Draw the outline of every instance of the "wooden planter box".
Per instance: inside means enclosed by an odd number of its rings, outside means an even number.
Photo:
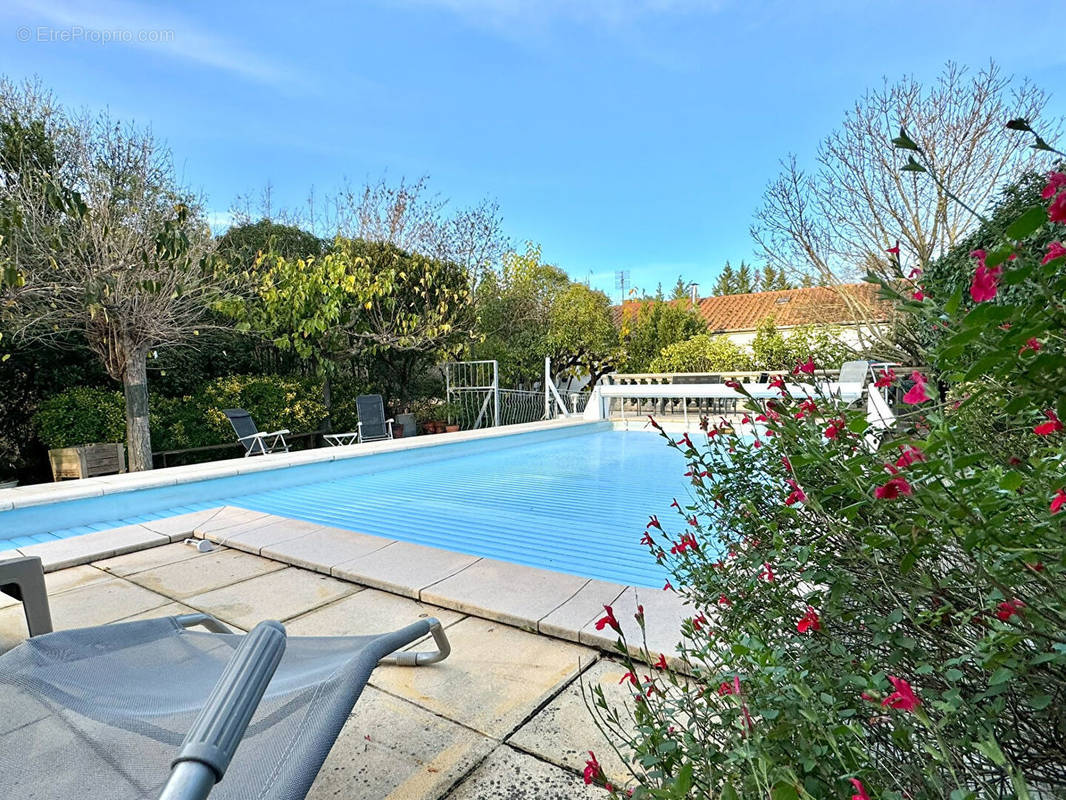
[[[126,472],[125,449],[123,443],[105,443],[53,449],[49,450],[49,458],[55,482],[65,479],[75,479]]]

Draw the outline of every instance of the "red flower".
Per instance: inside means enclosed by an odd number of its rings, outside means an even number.
[[[662,529],[656,515],[652,515],[648,524],[648,527],[653,527],[658,529],[661,531]]]
[[[885,368],[880,374],[876,380],[874,385],[878,388],[884,388],[891,385],[895,381],[897,376],[891,368]]]
[[[1050,408],[1044,412],[1049,421],[1038,425],[1034,429],[1035,435],[1045,436],[1062,431],[1064,428],[1063,424],[1059,419],[1055,411]]]
[[[689,437],[688,433],[684,433],[682,437],[678,442],[678,444],[684,444],[689,449],[695,449],[693,443]]]
[[[924,375],[918,371],[914,371],[911,377],[914,382],[914,384],[903,397],[903,401],[908,404],[914,405],[931,400],[926,390],[926,379]]]
[[[1042,346],[1039,340],[1034,337],[1030,337],[1026,342],[1019,350],[1019,355],[1029,350],[1035,352],[1039,352]]]
[[[908,467],[915,463],[925,461],[925,457],[922,451],[909,445],[902,449],[902,454],[895,463],[897,467],[903,468]]]
[[[1061,189],[1066,188],[1066,173],[1056,172],[1048,172],[1048,182],[1043,190],[1041,195],[1043,199],[1049,199],[1056,195]]]
[[[672,546],[670,552],[676,555],[690,549],[696,551],[700,550],[695,537],[691,534],[684,534],[677,543]]]
[[[806,374],[813,375],[817,367],[813,361],[813,359],[809,357],[806,362],[797,364],[793,370],[793,374],[805,373]]]
[[[661,432],[663,430],[661,426],[655,419],[652,415],[648,415],[649,421],[652,427]]]
[[[718,601],[717,601],[719,605],[730,606],[732,605],[732,601],[724,594],[720,594]]]
[[[922,269],[918,267],[914,267],[908,272],[907,278],[912,280],[918,277],[922,274]]]
[[[638,623],[643,624],[644,620],[644,609],[642,604],[638,604],[636,613],[634,614],[634,618]]]
[[[637,677],[634,673],[630,672],[626,672],[622,677],[618,683],[621,684],[628,680],[633,686],[639,686],[639,683]]]
[[[719,687],[718,692],[719,696],[738,695],[741,693],[739,678],[735,676],[731,682],[722,682]]]
[[[769,388],[773,388],[781,390],[786,390],[786,386],[783,378],[779,375],[775,375],[770,379],[768,384]]]
[[[824,432],[824,436],[828,439],[834,439],[846,429],[846,420],[842,418],[831,420]]]
[[[917,301],[923,301],[925,298],[925,296],[923,288],[919,286],[912,294],[912,298]]]
[[[1041,263],[1042,265],[1046,264],[1055,259],[1066,256],[1066,246],[1064,246],[1062,242],[1055,241],[1050,243],[1049,242],[1047,253]]]
[[[849,780],[857,792],[852,796],[851,800],[871,800],[860,780],[856,778],[850,778]]]
[[[913,711],[920,705],[920,701],[914,693],[910,685],[906,680],[893,676],[888,676],[888,679],[895,690],[882,701],[882,706],[905,711]]]
[[[799,412],[795,415],[797,419],[801,419],[806,415],[810,414],[811,415],[817,413],[817,406],[810,398],[806,398],[799,406]]]
[[[680,510],[680,506],[677,501],[675,497],[672,501],[671,506],[673,508]]]
[[[883,485],[875,488],[874,495],[877,499],[884,499],[889,500],[898,498],[901,495],[912,495],[912,488],[908,482],[901,476],[894,476]]]
[[[781,462],[785,469],[791,471],[792,467],[791,463],[787,456],[781,456]]]
[[[790,486],[792,490],[785,500],[785,504],[789,506],[793,505],[798,502],[806,502],[807,497],[796,481],[792,479],[787,479],[786,483]]]
[[[727,387],[736,391],[741,391],[741,386],[739,382],[735,380],[732,379],[724,381],[724,385]]]
[[[1002,266],[989,268],[981,264],[977,268],[974,274],[970,289],[970,293],[973,300],[978,303],[990,300],[997,296],[998,288],[998,281],[1002,274]]]
[[[603,617],[596,622],[596,630],[600,631],[609,626],[617,632],[621,633],[620,626],[612,610],[611,606],[605,605],[604,609],[606,613]]]
[[[1015,614],[1020,616],[1021,610],[1026,605],[1023,601],[1016,599],[1012,599],[998,604],[996,615],[999,620],[1006,622]]]
[[[799,620],[796,625],[798,632],[803,633],[820,630],[820,619],[814,608],[808,605],[806,612]]]
[[[762,572],[760,574],[760,578],[769,582],[774,582],[775,578],[775,574],[772,568],[769,563],[764,563]]]
[[[889,248],[885,250],[886,253],[892,255],[899,255],[900,251],[898,243],[896,246]]]
[[[664,585],[663,590],[663,591],[672,590],[673,590],[672,584],[671,584],[669,580],[668,579]]]
[[[643,536],[641,540],[641,544],[649,546],[653,546],[654,542],[650,536],[649,532],[645,531]]]
[[[665,655],[666,654],[660,653],[659,659],[652,666],[657,669],[664,670],[668,667]]]
[[[1052,500],[1050,506],[1050,512],[1053,514],[1057,514],[1066,504],[1066,489],[1060,488]]]
[[[592,751],[588,751],[590,757],[586,762],[583,775],[585,784],[588,785],[597,781],[603,779],[603,772],[601,767]]]
[[[702,630],[703,626],[707,624],[707,620],[704,614],[702,613],[692,618],[691,620],[694,631],[698,631]]]

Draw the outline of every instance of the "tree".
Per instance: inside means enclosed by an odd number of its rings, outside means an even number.
[[[51,165],[28,162],[3,167],[4,228],[12,237],[4,241],[4,317],[17,338],[53,347],[85,346],[100,358],[109,376],[123,384],[126,404],[127,440],[130,470],[151,469],[151,445],[148,420],[147,362],[150,351],[189,342],[207,322],[208,311],[224,293],[212,257],[210,236],[192,197],[176,183],[169,152],[145,132],[114,122],[108,116],[69,118],[48,99],[5,83],[0,88],[4,121],[17,127],[29,118],[32,129],[39,121],[56,145]],[[33,110],[31,117],[17,116],[19,105]]]
[[[571,283],[569,287],[556,297],[551,307],[549,342],[553,375],[564,374],[573,377],[588,375],[590,386],[594,386],[602,376],[615,369],[619,354],[618,333],[612,321],[610,299],[602,292],[591,289],[582,283]]]
[[[276,223],[265,217],[254,223],[248,223],[231,227],[217,240],[217,254],[233,267],[245,271],[251,270],[261,254],[268,253],[292,259],[297,259],[320,256],[325,251],[325,245],[317,236],[296,226]]]
[[[679,276],[676,283],[672,289],[670,295],[670,300],[681,300],[689,298],[689,284],[680,276]]]
[[[722,296],[736,293],[735,289],[736,281],[736,276],[730,262],[727,260],[712,290],[712,296]]]
[[[728,337],[703,333],[688,339],[676,342],[664,348],[651,363],[650,367],[653,372],[700,372],[743,371],[751,369],[751,356],[731,341]]]
[[[550,354],[551,313],[557,298],[569,288],[571,282],[565,272],[556,266],[543,263],[540,246],[528,241],[524,252],[511,251],[504,255],[500,272],[489,272],[478,286],[475,295],[482,340],[472,346],[474,358],[498,360],[501,384],[513,386],[529,386],[542,379],[544,357]]]
[[[620,367],[628,372],[645,372],[649,370],[652,362],[664,348],[705,332],[706,324],[687,299],[678,301],[645,301],[623,309],[620,331],[623,353]]]
[[[1039,153],[1004,128],[1004,121],[1013,117],[1039,118],[1048,96],[1027,82],[1015,85],[993,64],[973,75],[949,62],[929,88],[909,77],[869,92],[855,104],[840,128],[821,143],[813,170],[803,170],[794,154],[784,160],[782,173],[769,184],[751,232],[765,261],[792,275],[796,269],[811,272],[832,284],[872,270],[883,275],[890,262],[884,251],[899,242],[903,264],[928,264],[974,230],[974,217],[963,206],[950,201],[944,186],[970,208],[986,208],[1004,182],[1033,167]],[[890,146],[901,126],[917,132],[918,143],[943,181],[938,184],[898,168],[907,160]],[[1050,137],[1060,126],[1044,124]]]
[[[753,279],[751,266],[742,261],[736,273],[735,287],[734,294],[746,294],[755,291],[755,284],[757,281],[757,276]]]
[[[786,290],[794,288],[787,275],[784,270],[778,269],[767,263],[758,277],[757,284],[758,291],[777,291]]]

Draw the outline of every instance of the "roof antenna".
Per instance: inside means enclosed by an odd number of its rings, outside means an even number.
[[[699,284],[696,282],[690,282],[688,285],[689,292],[692,305],[697,305],[699,296],[698,293]]]

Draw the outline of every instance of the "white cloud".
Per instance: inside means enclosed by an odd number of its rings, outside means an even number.
[[[161,4],[137,5],[119,0],[97,0],[93,3],[82,0],[16,0],[6,8],[9,12],[18,7],[20,20],[30,29],[35,41],[40,27],[61,32],[82,29],[81,41],[93,41],[89,36],[110,32],[129,32],[129,37],[100,46],[132,47],[164,53],[173,58],[226,72],[245,79],[281,88],[294,88],[298,81],[293,71],[267,59],[231,40],[200,29],[188,19],[174,14]],[[149,34],[145,40],[141,38],[142,31]]]

